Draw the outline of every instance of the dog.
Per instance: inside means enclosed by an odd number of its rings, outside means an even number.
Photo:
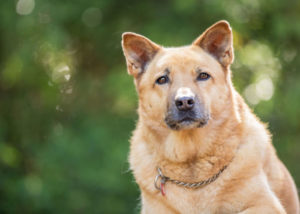
[[[122,35],[122,47],[126,60],[128,73],[133,76],[139,99],[138,112],[139,118],[131,140],[129,160],[130,168],[141,191],[141,214],[173,214],[177,213],[190,214],[230,214],[234,213],[247,214],[295,214],[299,213],[299,201],[295,184],[287,169],[279,159],[271,142],[271,136],[265,125],[257,118],[232,85],[230,67],[234,59],[232,29],[227,21],[219,21],[210,27],[190,45],[182,47],[165,48],[138,34],[127,32]]]

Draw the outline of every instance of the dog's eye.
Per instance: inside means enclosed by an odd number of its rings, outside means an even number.
[[[156,83],[161,85],[169,82],[169,80],[168,76],[165,75],[160,77],[156,80]]]
[[[204,72],[202,72],[202,74],[201,72],[197,78],[197,80],[201,81],[206,80],[207,80],[211,77],[210,76],[208,73]]]

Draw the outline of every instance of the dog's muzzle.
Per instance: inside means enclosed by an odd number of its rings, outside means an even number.
[[[172,129],[177,130],[184,129],[197,128],[206,125],[209,119],[209,114],[205,112],[204,105],[200,103],[196,96],[176,96],[173,100],[169,105],[166,116],[165,121],[168,126]]]

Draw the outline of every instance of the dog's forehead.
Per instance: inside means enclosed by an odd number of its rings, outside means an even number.
[[[207,63],[211,61],[211,57],[206,54],[203,50],[199,48],[195,48],[188,46],[187,47],[169,48],[164,48],[164,49],[160,55],[157,60],[156,65],[159,69],[163,69],[167,67],[182,66],[201,66],[206,67]]]

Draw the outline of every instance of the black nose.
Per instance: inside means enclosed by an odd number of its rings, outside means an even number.
[[[176,107],[179,109],[177,110],[183,111],[187,111],[192,109],[194,105],[195,101],[193,97],[181,97],[175,100]]]

